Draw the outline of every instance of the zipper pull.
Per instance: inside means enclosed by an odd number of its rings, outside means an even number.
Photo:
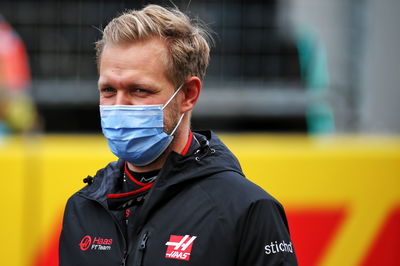
[[[143,266],[144,252],[145,254],[146,244],[149,237],[149,233],[147,232],[145,232],[139,244],[138,250],[137,263],[134,265]]]
[[[148,239],[148,233],[146,232],[143,236],[143,237],[140,243],[139,250],[143,251],[146,247],[146,243]]]
[[[127,254],[126,250],[124,253],[124,255],[122,259],[121,266],[126,266]]]

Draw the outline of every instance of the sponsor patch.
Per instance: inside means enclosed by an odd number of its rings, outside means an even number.
[[[165,258],[173,259],[189,261],[193,244],[194,240],[198,237],[197,236],[193,236],[185,235],[186,236],[171,235],[169,241],[164,245],[168,245]]]
[[[79,246],[82,251],[93,250],[111,250],[113,241],[110,237],[110,239],[99,237],[93,237],[89,235],[87,235],[83,237],[79,244]]]
[[[268,255],[283,252],[294,253],[293,248],[292,242],[290,242],[286,243],[285,241],[277,242],[279,241],[275,241],[265,246],[265,253]]]

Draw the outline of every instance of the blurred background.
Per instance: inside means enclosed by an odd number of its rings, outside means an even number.
[[[193,129],[211,129],[223,134],[223,139],[239,158],[247,175],[283,202],[286,207],[301,265],[400,265],[400,258],[395,251],[400,233],[400,87],[400,29],[400,1],[396,0],[257,0],[202,0],[182,1],[174,0],[174,4],[193,18],[201,18],[214,32],[215,45],[211,53],[211,60],[201,97],[193,116]],[[83,184],[79,181],[114,159],[101,135],[94,44],[101,36],[101,30],[113,17],[127,9],[138,9],[149,3],[172,6],[171,1],[105,1],[77,0],[73,1],[1,0],[0,5],[0,160],[1,178],[8,189],[1,197],[2,208],[12,213],[17,220],[12,221],[2,218],[2,227],[14,242],[1,250],[3,265],[56,265],[57,236],[63,207],[67,198]],[[265,176],[265,166],[272,175],[280,178],[269,179]],[[7,205],[11,197],[17,202],[11,206]]]
[[[392,0],[375,1],[363,0],[348,0],[322,1],[312,0],[226,1],[173,1],[181,9],[187,11],[193,18],[200,17],[213,30],[216,43],[211,55],[211,61],[204,87],[202,98],[194,116],[194,127],[226,131],[300,132],[321,133],[331,132],[348,133],[400,133],[399,106],[400,54],[397,50],[400,45],[399,20],[396,15],[400,8],[398,1]],[[117,14],[127,9],[141,7],[150,1],[14,1],[2,0],[0,4],[0,12],[3,16],[3,23],[9,22],[26,47],[31,78],[21,76],[24,88],[36,107],[40,132],[99,133],[99,126],[96,84],[97,76],[93,43],[100,38],[100,30]],[[8,87],[3,73],[0,80],[1,87]],[[171,1],[151,1],[155,3],[171,6]],[[5,59],[1,61],[3,72],[8,68]]]

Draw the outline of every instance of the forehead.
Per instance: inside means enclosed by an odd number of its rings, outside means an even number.
[[[100,59],[99,66],[100,77],[105,77],[109,75],[115,75],[124,74],[132,76],[130,77],[139,76],[160,76],[164,76],[164,78],[170,80],[167,76],[168,58],[168,49],[166,41],[159,38],[152,38],[144,40],[127,43],[113,44],[106,44],[103,49]]]

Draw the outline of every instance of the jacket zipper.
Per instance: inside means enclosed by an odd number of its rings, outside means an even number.
[[[123,258],[122,259],[121,266],[126,266],[126,262],[128,255],[125,251]]]
[[[147,246],[147,242],[149,237],[149,232],[145,232],[142,237],[140,241],[138,251],[137,264],[135,265],[140,266],[144,265],[143,264],[143,261],[145,250]]]
[[[106,211],[112,218],[114,222],[117,226],[119,232],[122,237],[124,245],[123,252],[123,256],[121,259],[121,266],[125,266],[128,255],[127,248],[127,241],[123,233],[119,222],[113,214],[105,207],[104,207],[102,203],[97,200],[91,198],[86,196],[86,195],[79,193],[80,196],[87,199],[98,203],[102,208],[106,210]]]

